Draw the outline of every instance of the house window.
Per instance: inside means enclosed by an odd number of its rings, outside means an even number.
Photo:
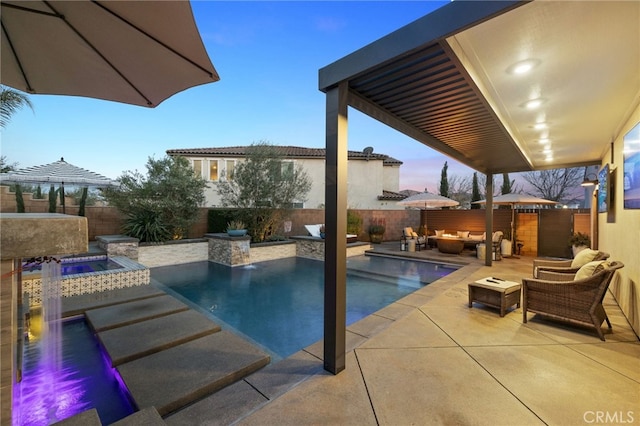
[[[288,179],[292,177],[294,172],[294,163],[291,161],[283,161],[281,163],[279,180],[281,180]]]
[[[202,177],[202,160],[193,160],[193,162],[194,174],[197,176]]]
[[[212,181],[216,181],[219,179],[218,168],[218,161],[216,160],[210,160],[209,163],[209,180]]]
[[[231,181],[232,181],[234,177],[235,165],[235,160],[226,160],[226,180]]]

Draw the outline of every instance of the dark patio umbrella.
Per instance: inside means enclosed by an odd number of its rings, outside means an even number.
[[[99,174],[73,165],[61,159],[53,163],[31,167],[7,173],[0,173],[0,184],[16,183],[41,184],[60,184],[62,195],[62,200],[63,212],[65,211],[64,198],[64,184],[69,185],[101,187],[105,187],[115,185],[115,181]]]
[[[206,52],[194,21],[190,3],[186,1],[39,1],[2,0],[0,4],[2,29],[0,83],[30,93],[71,95],[96,98],[143,106],[155,107],[173,94],[194,86],[220,80]]]

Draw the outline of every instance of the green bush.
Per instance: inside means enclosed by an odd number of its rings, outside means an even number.
[[[142,242],[160,242],[169,240],[173,237],[170,231],[165,225],[161,213],[148,209],[139,209],[128,216],[123,227],[125,234],[138,239]]]
[[[362,219],[360,215],[352,210],[347,210],[347,234],[359,235],[362,227]]]

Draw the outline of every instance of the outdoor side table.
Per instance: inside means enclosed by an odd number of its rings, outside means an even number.
[[[504,317],[507,308],[516,305],[520,308],[521,287],[521,283],[496,279],[491,277],[488,277],[468,284],[469,300],[469,307],[471,308],[474,301],[500,310],[500,316]]]

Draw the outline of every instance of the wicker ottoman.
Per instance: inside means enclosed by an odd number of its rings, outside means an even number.
[[[468,284],[469,300],[469,306],[471,309],[473,301],[496,308],[500,310],[500,316],[504,317],[507,308],[516,305],[520,308],[521,287],[521,283],[502,280],[490,277]]]

